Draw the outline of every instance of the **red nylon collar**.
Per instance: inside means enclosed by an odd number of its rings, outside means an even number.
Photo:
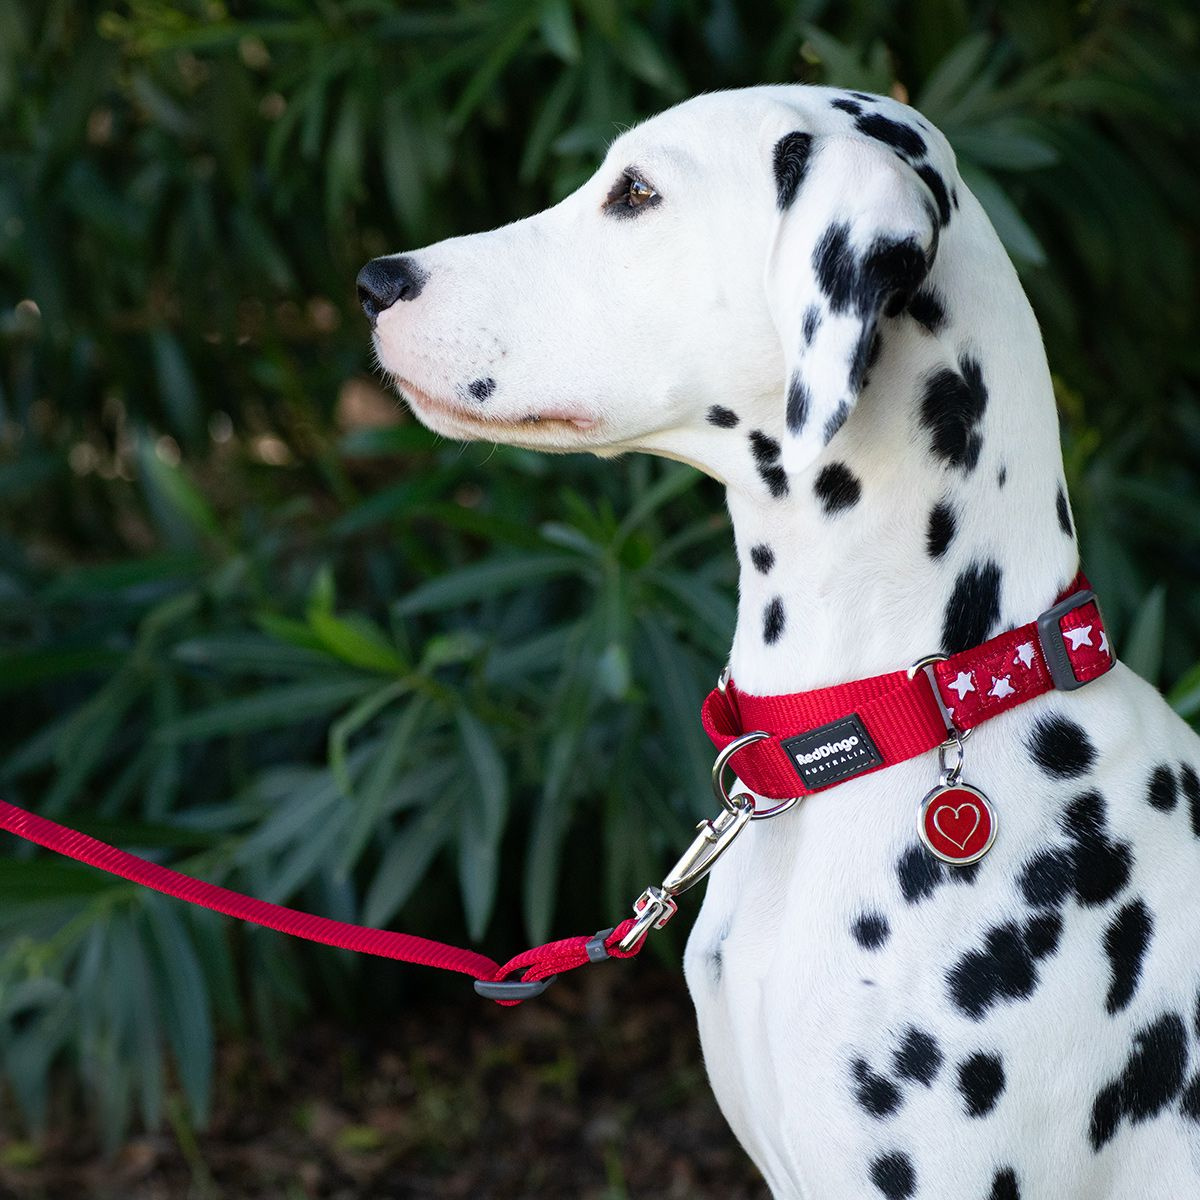
[[[764,731],[771,736],[740,749],[732,766],[744,784],[762,797],[781,799],[808,794],[930,751],[947,739],[948,717],[961,732],[1050,690],[1074,690],[1107,672],[1114,663],[1097,601],[1082,571],[1053,606],[1032,622],[914,672],[905,670],[801,693],[761,696],[740,691],[731,680],[710,693],[701,709],[704,728],[719,751],[750,731]]]

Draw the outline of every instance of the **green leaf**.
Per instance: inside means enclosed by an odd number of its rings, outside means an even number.
[[[375,680],[343,677],[319,682],[289,684],[260,691],[256,694],[218,703],[163,727],[157,731],[157,737],[166,740],[184,741],[211,737],[240,735],[297,724],[320,717],[327,717],[375,686]]]
[[[452,833],[454,814],[453,806],[433,800],[423,812],[406,823],[391,840],[364,900],[363,920],[371,926],[385,926],[406,902],[425,875],[435,855],[448,841]]]
[[[203,1128],[210,1108],[215,1049],[207,984],[188,932],[171,905],[175,903],[146,892],[143,896],[148,928],[150,957],[157,982],[157,993],[162,1003],[163,1026],[175,1058],[184,1092],[187,1097],[193,1122]]]
[[[1157,684],[1162,668],[1166,617],[1165,602],[1166,595],[1164,586],[1160,584],[1154,587],[1146,596],[1134,617],[1133,623],[1120,652],[1120,658],[1128,667],[1150,682]]]
[[[974,82],[988,55],[992,45],[992,35],[987,32],[979,32],[964,38],[938,65],[929,75],[920,91],[916,106],[933,123],[940,124],[953,114],[955,101],[970,84]]]
[[[390,732],[386,735],[378,752],[369,764],[361,787],[352,799],[354,811],[337,866],[338,873],[343,877],[348,876],[370,838],[378,830],[387,797],[397,774],[405,762],[426,714],[426,703],[419,697],[415,697],[394,721]]]
[[[1190,720],[1200,714],[1200,662],[1198,662],[1179,679],[1168,695],[1168,700],[1179,715],[1185,719]]]
[[[191,446],[201,442],[203,434],[203,406],[183,348],[178,338],[167,329],[157,329],[150,334],[152,354],[163,406],[170,418],[172,430]]]
[[[362,614],[353,614],[340,618],[322,609],[314,608],[308,614],[308,624],[327,650],[341,660],[353,666],[383,674],[399,674],[407,670],[408,666],[381,630]]]
[[[470,936],[477,941],[483,936],[493,908],[499,872],[499,849],[508,809],[508,785],[506,768],[490,732],[468,710],[460,708],[456,714],[467,770],[463,796],[459,805],[459,878]]]
[[[580,56],[580,44],[568,0],[543,0],[540,11],[539,30],[545,42],[552,52],[566,63],[576,63]]]
[[[1032,170],[1050,166],[1059,161],[1059,151],[1043,139],[1037,126],[1030,122],[1002,119],[956,132],[952,139],[956,153],[979,165],[1005,170]]]
[[[331,725],[328,737],[328,754],[332,773],[343,793],[349,798],[353,790],[347,763],[347,750],[350,738],[366,725],[394,700],[411,690],[412,684],[406,680],[395,680],[371,692]]]
[[[960,163],[960,175],[982,205],[1009,254],[1019,262],[1034,266],[1043,266],[1046,261],[1046,254],[1037,237],[999,184],[987,173],[966,163]]]
[[[400,616],[455,607],[493,597],[499,593],[565,574],[578,569],[578,560],[570,556],[557,554],[538,556],[532,555],[488,561],[447,573],[415,589],[393,605],[393,611]]]

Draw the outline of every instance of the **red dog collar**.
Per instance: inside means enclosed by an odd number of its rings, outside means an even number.
[[[741,781],[760,796],[776,799],[803,796],[931,751],[946,742],[949,731],[967,732],[982,722],[1048,691],[1076,689],[1108,671],[1114,663],[1096,597],[1081,572],[1056,604],[1032,622],[951,657],[931,656],[910,669],[807,692],[762,697],[740,691],[731,679],[710,693],[701,709],[704,728],[719,751],[754,730],[769,735],[741,748],[733,765]]]

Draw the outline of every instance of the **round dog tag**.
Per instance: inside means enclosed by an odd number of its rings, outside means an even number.
[[[988,798],[977,789],[962,783],[938,785],[921,802],[918,817],[918,833],[926,848],[941,861],[956,865],[965,865],[978,861],[990,848],[996,835],[996,819]]]

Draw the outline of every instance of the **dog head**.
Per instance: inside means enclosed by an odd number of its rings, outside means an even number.
[[[724,479],[722,430],[741,423],[761,433],[753,447],[763,478],[801,471],[815,459],[852,411],[865,384],[880,317],[898,312],[926,277],[954,202],[954,160],[944,138],[895,100],[794,85],[698,96],[619,136],[592,178],[556,206],[511,225],[369,262],[358,277],[360,299],[373,327],[378,360],[425,425],[451,438],[509,443],[544,450],[610,454],[637,449],[681,459]]]

